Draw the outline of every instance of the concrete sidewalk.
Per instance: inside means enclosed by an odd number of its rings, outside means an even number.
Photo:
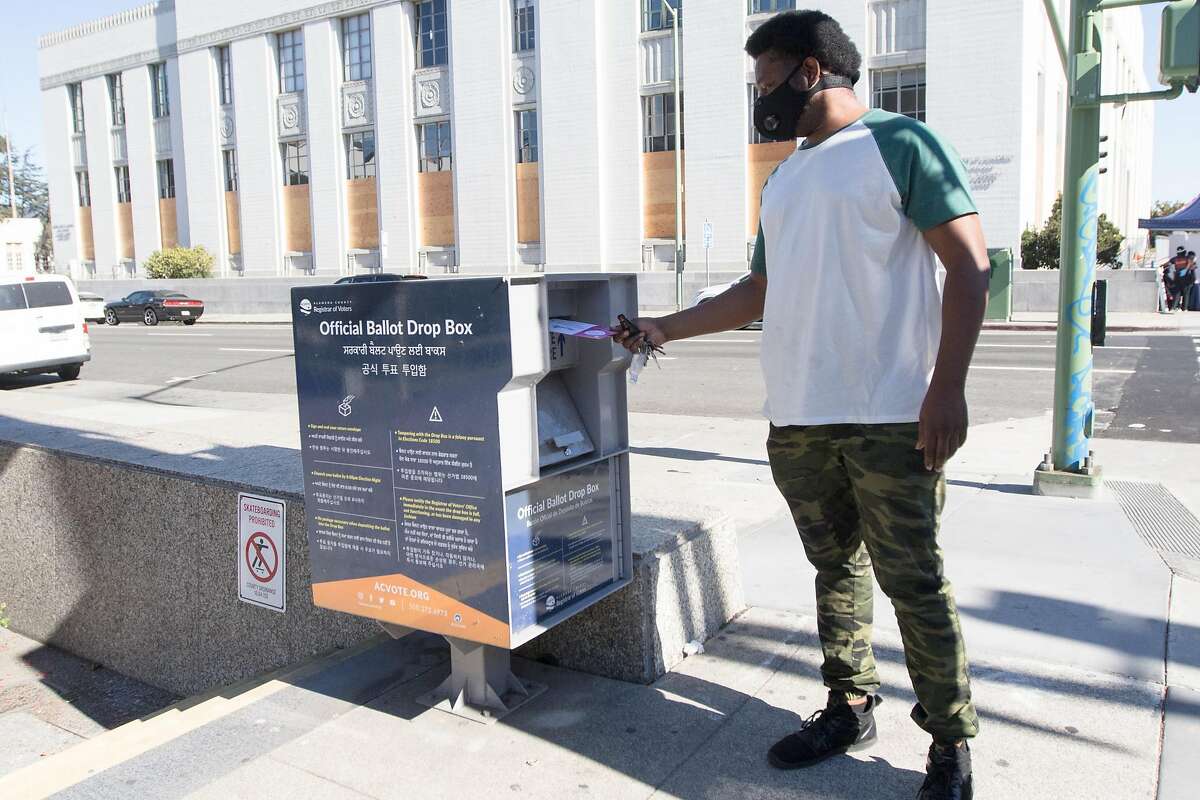
[[[888,698],[878,713],[882,739],[871,751],[795,772],[776,771],[765,763],[764,750],[824,702],[824,689],[815,677],[821,657],[811,618],[784,611],[750,610],[670,675],[649,687],[620,683],[530,663],[518,664],[518,671],[551,687],[540,699],[489,727],[421,707],[413,699],[438,683],[445,668],[443,646],[423,634],[369,648],[307,674],[289,675],[233,696],[139,723],[153,737],[136,738],[136,727],[119,731],[0,780],[0,793],[12,797],[107,798],[124,796],[210,798],[402,798],[525,797],[538,798],[911,798],[921,783],[927,738],[906,718],[912,699],[895,637],[882,631],[876,641]],[[1014,659],[975,660],[975,687],[987,734],[974,748],[978,796],[993,798],[1153,798],[1162,689],[1155,684]]]
[[[823,703],[812,603],[812,574],[771,478],[764,451],[765,421],[632,414],[632,490],[720,508],[738,521],[743,578],[753,608],[673,672],[650,687],[619,683],[528,662],[517,669],[552,690],[496,725],[484,727],[415,705],[413,698],[437,684],[445,670],[445,646],[423,635],[370,646],[119,729],[0,778],[0,797],[38,797],[53,789],[68,797],[441,797],[909,798],[920,784],[927,738],[906,718],[912,699],[890,604],[877,602],[876,650],[885,684],[881,743],[871,751],[789,774],[773,770],[764,762],[764,749]],[[951,464],[943,541],[963,618],[984,726],[974,752],[981,798],[1191,798],[1199,776],[1193,750],[1200,719],[1200,564],[1184,551],[1199,538],[1200,446],[1098,439],[1094,444],[1111,486],[1164,484],[1185,505],[1173,513],[1174,537],[1155,541],[1144,514],[1133,525],[1123,503],[1138,511],[1135,494],[1091,502],[1035,497],[1027,489],[1049,434],[1049,420],[1035,417],[973,427],[968,444]],[[294,398],[267,395],[232,398],[196,390],[82,383],[0,397],[0,438],[22,433],[103,458],[119,458],[133,448],[158,469],[196,458],[222,480],[268,469],[299,482]]]

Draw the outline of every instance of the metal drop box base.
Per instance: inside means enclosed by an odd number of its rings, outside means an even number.
[[[451,673],[439,687],[415,699],[419,704],[447,712],[475,722],[490,724],[523,706],[547,690],[547,685],[522,679],[511,672],[511,650],[446,636],[451,652]]]

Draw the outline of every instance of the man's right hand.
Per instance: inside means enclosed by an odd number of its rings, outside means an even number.
[[[762,318],[764,309],[767,281],[765,275],[754,274],[748,279],[739,281],[710,301],[663,317],[643,317],[632,321],[641,333],[629,335],[615,326],[611,329],[615,341],[635,353],[643,340],[661,348],[665,343],[740,328]]]
[[[656,346],[661,346],[670,340],[660,318],[636,318],[632,322],[641,332],[635,335],[629,333],[617,326],[613,328],[613,339],[630,351],[636,353],[641,342],[645,340]]]

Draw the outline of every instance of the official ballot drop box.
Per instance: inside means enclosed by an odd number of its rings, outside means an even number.
[[[586,339],[550,332],[551,319],[606,324],[637,309],[636,277],[631,275],[590,274],[464,278],[298,287],[291,291],[308,539],[315,605],[501,648],[515,648],[628,583],[631,573],[626,376],[630,355],[607,339]]]

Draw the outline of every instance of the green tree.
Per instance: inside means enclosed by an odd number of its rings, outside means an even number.
[[[1164,201],[1160,200],[1155,202],[1151,212],[1151,218],[1169,216],[1184,207],[1185,202],[1181,201]]]
[[[145,262],[146,276],[153,279],[170,279],[211,278],[214,257],[202,246],[192,247],[173,247],[153,252]]]
[[[1021,244],[1022,265],[1023,269],[1059,269],[1061,233],[1062,199],[1060,194],[1054,204],[1045,225],[1040,229],[1027,229],[1022,233]],[[1107,218],[1105,214],[1100,214],[1098,221],[1097,264],[1118,268],[1120,251],[1125,238],[1116,227]]]
[[[41,166],[30,158],[30,149],[24,151],[14,150],[12,154],[17,217],[37,217],[43,222],[43,231],[35,253],[36,260],[42,270],[48,269],[53,257],[52,230],[50,215],[48,189]],[[7,163],[8,141],[0,135],[0,149],[6,158],[0,164],[0,218],[6,218],[10,215],[8,175]]]

